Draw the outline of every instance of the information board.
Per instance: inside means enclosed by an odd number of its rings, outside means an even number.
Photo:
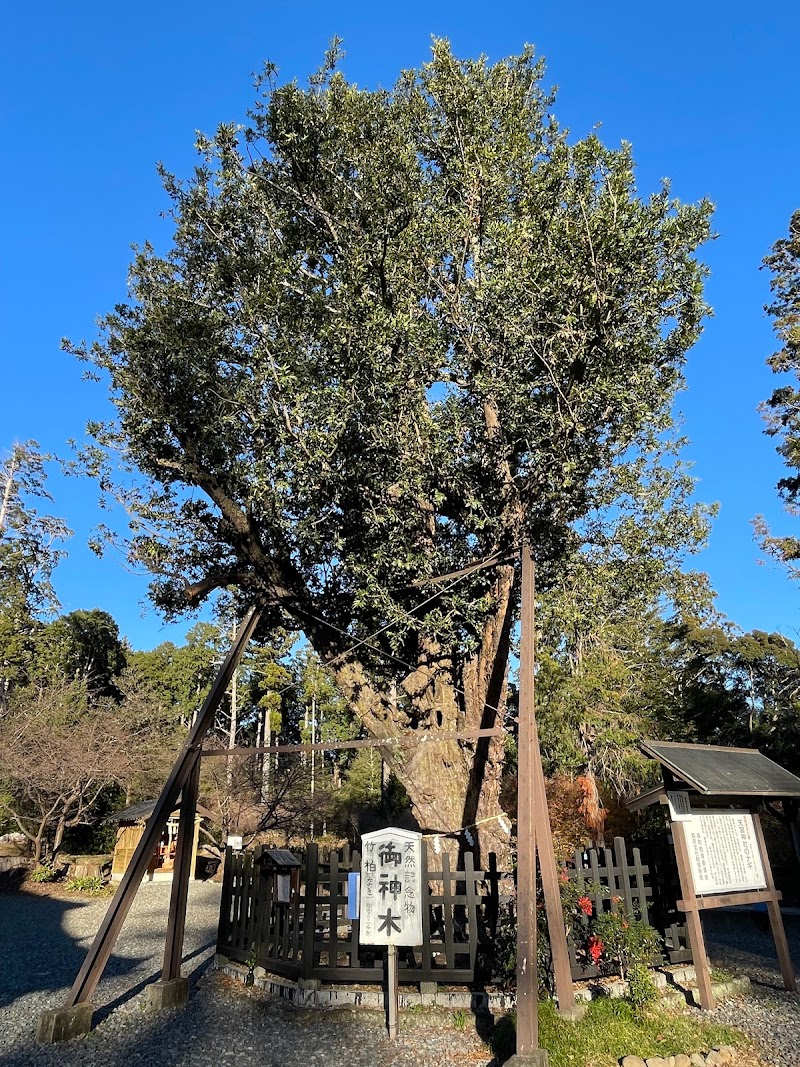
[[[752,814],[743,811],[723,810],[713,812],[699,812],[695,810],[684,826],[695,893],[704,894],[766,888],[766,880],[757,840]]]
[[[362,851],[360,889],[360,916],[359,939],[362,944],[377,945],[418,946],[422,944],[422,834],[397,828],[388,828],[362,836]]]

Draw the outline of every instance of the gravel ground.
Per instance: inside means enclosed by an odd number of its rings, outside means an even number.
[[[107,906],[107,900],[86,900],[19,893],[0,896],[0,942],[5,950],[0,975],[0,1067],[122,1067],[158,1063],[176,1067],[212,1067],[258,1063],[260,1067],[445,1067],[490,1066],[491,1056],[470,1016],[463,1031],[456,1029],[449,1013],[403,1018],[398,1042],[388,1042],[381,1014],[341,1011],[324,1013],[299,1010],[244,989],[210,970],[219,904],[219,885],[198,883],[191,885],[183,972],[191,976],[192,990],[186,1010],[153,1014],[143,1012],[143,988],[159,974],[170,886],[162,883],[144,883],[96,993],[95,1028],[86,1039],[65,1045],[38,1047],[33,1035],[42,1010],[61,1005]],[[704,922],[712,963],[751,977],[753,994],[721,1005],[713,1015],[750,1033],[766,1062],[781,1067],[800,1067],[800,1001],[783,991],[765,918],[707,913]],[[796,965],[800,973],[800,919],[789,919],[786,926]]]
[[[784,990],[766,915],[716,913],[708,912],[702,917],[711,962],[739,974],[747,975],[751,980],[751,993],[746,997],[736,998],[721,1005],[712,1014],[719,1020],[737,1026],[752,1037],[764,1061],[777,1067],[800,1067],[800,997]],[[800,917],[787,917],[785,921],[788,939],[796,972],[800,975]]]
[[[420,1016],[402,1024],[404,1031],[396,1043],[387,1041],[383,1016],[376,1013],[302,1011],[255,994],[210,971],[218,914],[220,886],[195,882],[190,889],[183,974],[191,976],[192,986],[188,1008],[177,1012],[144,1013],[142,989],[159,974],[170,886],[162,883],[144,883],[94,997],[96,1026],[86,1039],[56,1046],[37,1046],[33,1035],[41,1010],[61,1005],[108,904],[106,900],[61,899],[20,893],[0,896],[0,944],[14,947],[0,968],[0,1067],[127,1067],[157,1063],[177,1067],[227,1067],[238,1063],[263,1067],[340,1067],[456,1067],[488,1064],[491,1056],[468,1017],[464,1031],[454,1029],[452,1016]]]

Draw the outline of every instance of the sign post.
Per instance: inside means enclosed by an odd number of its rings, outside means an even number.
[[[387,945],[387,1017],[389,1038],[397,1038],[398,997],[397,964],[397,946],[419,947],[423,944],[422,923],[423,891],[422,882],[422,834],[392,827],[363,835],[360,886],[360,915],[359,938],[361,945]]]
[[[797,987],[779,906],[781,895],[775,887],[758,814],[745,811],[719,808],[682,810],[670,819],[682,893],[676,907],[684,913],[697,976],[700,1005],[706,1010],[714,1007],[709,966],[700,917],[700,911],[727,906],[766,902],[785,989],[795,992]],[[668,793],[671,816],[674,794]]]

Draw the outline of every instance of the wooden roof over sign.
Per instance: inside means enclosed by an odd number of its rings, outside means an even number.
[[[661,741],[647,741],[640,744],[643,752],[657,760],[676,777],[701,794],[707,796],[739,796],[785,798],[800,798],[800,779],[755,749],[751,749]]]
[[[123,810],[113,813],[101,821],[105,823],[128,823],[145,822],[152,815],[156,804],[156,800],[147,800],[135,804]],[[215,820],[214,813],[198,803],[196,813],[204,819]],[[179,812],[179,807],[175,807],[171,817],[176,817]]]

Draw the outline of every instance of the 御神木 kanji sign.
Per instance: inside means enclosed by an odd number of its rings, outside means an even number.
[[[397,828],[388,828],[362,836],[359,939],[362,944],[377,945],[418,946],[422,944],[422,904],[421,859],[422,834]]]

